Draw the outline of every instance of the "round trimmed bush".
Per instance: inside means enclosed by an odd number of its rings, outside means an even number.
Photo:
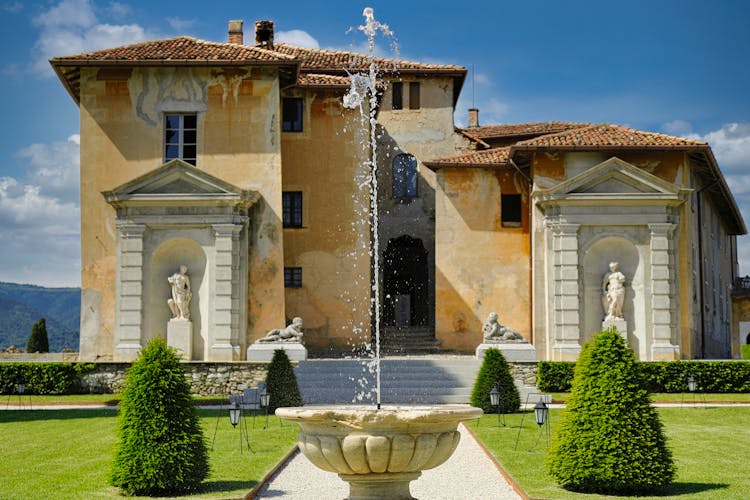
[[[270,397],[268,410],[270,414],[280,407],[293,407],[302,405],[302,400],[297,381],[293,368],[288,356],[283,349],[276,349],[268,368],[266,380],[266,389]]]
[[[509,366],[502,353],[499,349],[490,348],[485,351],[484,358],[473,389],[470,400],[472,406],[480,408],[486,413],[512,413],[518,411],[520,407],[520,398],[518,390],[513,381]],[[490,393],[494,386],[498,387],[500,394],[499,407],[491,406]]]
[[[110,483],[121,488],[127,495],[145,495],[160,496],[190,493],[198,490],[208,471],[207,450],[183,368],[175,351],[167,346],[163,339],[158,338],[151,341],[141,352],[138,358],[127,371],[120,409],[119,431],[120,435]]]
[[[614,328],[597,334],[592,342],[585,344],[576,365],[571,394],[561,418],[560,425],[547,458],[547,469],[560,485],[569,490],[610,494],[627,494],[653,492],[673,481],[675,469],[656,410],[651,405],[645,383],[633,353]]]

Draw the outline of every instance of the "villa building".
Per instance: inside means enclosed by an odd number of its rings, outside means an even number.
[[[576,359],[581,345],[602,325],[602,277],[613,260],[626,277],[623,310],[627,339],[641,360],[733,356],[731,285],[737,274],[736,236],[747,230],[708,144],[614,125],[557,122],[479,127],[476,110],[467,129],[455,129],[452,115],[467,72],[464,67],[375,58],[381,77],[376,126],[380,224],[379,276],[374,276],[367,191],[369,122],[341,101],[351,84],[350,74],[368,69],[368,56],[349,52],[311,49],[274,42],[272,22],[257,22],[254,44],[244,44],[242,21],[229,21],[229,42],[220,43],[180,37],[51,59],[52,66],[80,109],[82,281],[80,358],[84,360],[131,360],[150,337],[165,336],[170,316],[170,277],[186,266],[189,279],[192,360],[243,361],[249,344],[298,317],[304,318],[305,345],[313,355],[350,353],[371,340],[373,284],[379,282],[384,342],[391,349],[429,346],[469,353],[482,341],[481,323],[492,310],[536,347],[538,359]]]

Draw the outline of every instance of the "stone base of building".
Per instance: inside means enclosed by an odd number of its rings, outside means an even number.
[[[254,362],[270,362],[273,356],[275,350],[284,350],[291,361],[302,361],[307,359],[307,350],[304,345],[298,342],[256,342],[247,348],[247,361]]]
[[[679,346],[667,343],[654,343],[651,348],[651,360],[656,361],[671,361],[680,359],[680,355]]]
[[[127,362],[134,361],[138,356],[142,348],[142,346],[138,343],[118,343],[115,347],[113,357],[114,361],[122,361]]]
[[[577,361],[581,351],[581,345],[577,343],[555,343],[552,348],[552,361]]]
[[[181,319],[172,319],[168,322],[167,329],[167,345],[175,349],[182,357],[184,361],[190,361],[192,358],[192,332],[193,326],[192,321]]]
[[[533,361],[531,362],[537,361],[536,349],[530,343],[482,343],[476,348],[475,355],[477,359],[483,359],[485,351],[492,348],[500,350],[507,361],[512,362]]]

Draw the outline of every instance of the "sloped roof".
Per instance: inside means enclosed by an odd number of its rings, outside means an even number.
[[[513,151],[541,149],[607,149],[611,148],[620,149],[634,148],[641,149],[689,149],[707,147],[707,143],[670,135],[641,131],[618,125],[603,123],[569,130],[557,133],[544,135],[520,142],[512,146]]]
[[[146,66],[241,66],[262,65],[285,66],[296,75],[298,62],[291,56],[263,48],[229,43],[221,43],[208,41],[186,36],[165,39],[146,41],[124,46],[90,52],[51,58],[50,63],[64,85],[76,102],[80,101],[80,68],[84,66],[116,66],[123,67]]]
[[[561,132],[572,129],[586,127],[592,124],[573,122],[551,121],[547,122],[536,122],[516,124],[504,124],[488,125],[476,127],[470,127],[462,129],[462,132],[482,140],[486,139],[497,138],[520,137],[532,135],[541,135]]]
[[[309,73],[304,74],[300,74],[297,79],[296,86],[303,87],[328,88],[338,88],[342,87],[347,88],[350,86],[350,78],[343,76],[319,74]]]
[[[439,168],[450,167],[483,168],[497,168],[505,166],[509,164],[509,159],[510,147],[506,147],[494,148],[468,152],[448,157],[435,159],[422,163],[427,167],[434,170]]]
[[[369,67],[369,59],[367,55],[355,52],[306,48],[275,42],[272,50],[301,61],[301,72],[326,72],[345,73],[345,71],[366,71]],[[448,65],[430,64],[394,59],[375,57],[374,61],[381,71],[387,72],[392,71],[403,73],[435,73],[466,74],[466,67],[456,65]]]

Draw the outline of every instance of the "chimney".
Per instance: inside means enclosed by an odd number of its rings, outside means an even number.
[[[255,21],[255,42],[256,46],[267,47],[265,48],[273,49],[274,32],[274,25],[273,21]]]
[[[228,42],[233,44],[243,45],[243,20],[230,20],[228,24]]]
[[[475,128],[479,126],[479,110],[476,108],[469,108],[468,111],[468,128]]]

